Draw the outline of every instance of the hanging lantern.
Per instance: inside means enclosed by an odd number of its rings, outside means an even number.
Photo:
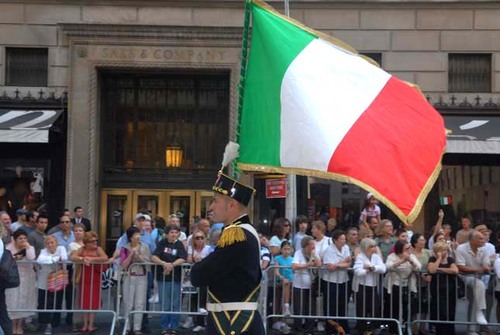
[[[181,166],[182,164],[182,155],[183,157],[182,147],[179,145],[168,145],[166,148],[165,152],[166,166],[168,168],[177,168]]]

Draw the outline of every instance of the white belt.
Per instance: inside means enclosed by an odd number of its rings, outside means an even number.
[[[256,302],[227,302],[225,303],[207,303],[206,307],[207,311],[214,312],[230,311],[247,310],[257,310],[258,308],[258,303]]]

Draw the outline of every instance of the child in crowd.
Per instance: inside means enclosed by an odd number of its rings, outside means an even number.
[[[368,217],[376,217],[379,222],[381,221],[381,211],[379,206],[377,205],[378,201],[374,196],[372,193],[368,193],[364,204],[363,207],[360,218],[360,224],[366,226],[364,227],[368,227],[367,218]]]
[[[281,245],[281,254],[275,257],[274,263],[277,267],[275,270],[275,275],[277,284],[282,287],[283,301],[283,315],[290,315],[290,303],[291,283],[293,280],[293,273],[291,268],[293,259],[291,255],[293,250],[289,242],[284,240]]]

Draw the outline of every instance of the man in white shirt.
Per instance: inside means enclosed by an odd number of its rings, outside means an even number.
[[[494,266],[493,265],[497,257],[495,246],[489,242],[490,236],[492,231],[485,225],[481,224],[474,228],[475,230],[480,232],[484,237],[486,242],[482,249],[486,253],[488,258],[490,261],[490,266]],[[486,310],[485,315],[487,320],[491,319],[490,318],[491,312],[494,302],[493,292],[494,290],[494,281],[490,280],[492,279],[490,275],[483,276],[483,281],[485,285],[486,289]]]
[[[456,262],[460,272],[467,274],[465,275],[459,275],[465,283],[472,291],[474,300],[469,303],[473,303],[473,308],[476,322],[480,325],[487,325],[488,323],[483,312],[486,308],[485,292],[486,288],[484,283],[482,280],[482,274],[490,272],[490,261],[487,254],[482,248],[485,244],[486,240],[482,233],[473,229],[469,237],[469,242],[458,245],[456,252]]]

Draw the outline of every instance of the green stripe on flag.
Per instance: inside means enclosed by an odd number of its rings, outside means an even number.
[[[281,105],[280,98],[282,81],[285,73],[290,64],[296,57],[316,36],[304,30],[276,14],[253,3],[252,14],[253,25],[250,52],[247,68],[239,141],[240,147],[240,156],[239,161],[249,164],[280,166],[280,143]]]

